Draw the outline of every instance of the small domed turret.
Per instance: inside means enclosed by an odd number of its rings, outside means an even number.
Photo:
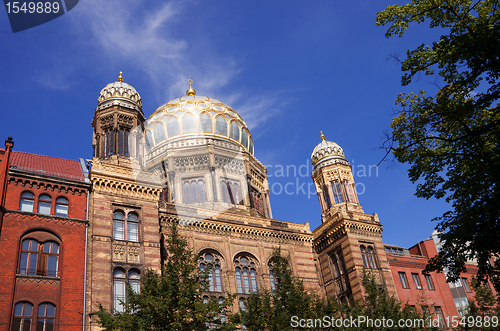
[[[98,98],[98,110],[108,106],[110,104],[117,103],[125,107],[130,108],[136,109],[142,112],[142,100],[139,94],[134,87],[124,82],[123,83],[123,79],[122,72],[120,72],[117,82],[107,84],[101,91]]]
[[[350,164],[345,160],[345,156],[343,150],[339,145],[334,142],[326,141],[322,131],[320,131],[321,135],[321,141],[314,149],[311,156],[311,159],[314,171],[324,166],[336,163]]]

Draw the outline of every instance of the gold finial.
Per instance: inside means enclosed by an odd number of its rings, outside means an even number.
[[[320,131],[321,136],[321,140],[324,141],[325,141],[325,138],[322,131]]]
[[[191,84],[192,86],[193,81],[189,75],[189,79],[188,77],[187,81],[189,84],[189,88],[186,92],[186,93],[188,96],[195,95],[196,93],[196,91],[192,88]]]
[[[123,79],[122,72],[120,71],[118,79],[118,82],[123,82]]]

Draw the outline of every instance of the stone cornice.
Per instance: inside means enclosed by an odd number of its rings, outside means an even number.
[[[43,185],[49,187],[64,187],[65,190],[80,191],[88,190],[90,188],[90,184],[84,182],[58,177],[49,176],[40,174],[37,174],[27,171],[10,168],[9,171],[9,183],[15,183],[17,186],[19,182],[20,183],[33,185],[35,183],[39,186]],[[75,190],[74,188],[80,188]]]
[[[52,222],[56,223],[72,225],[85,226],[88,224],[88,220],[79,219],[63,217],[52,215],[47,215],[29,212],[25,212],[16,210],[5,209],[4,217],[7,217],[9,215],[12,217],[24,220],[39,222],[40,221]]]

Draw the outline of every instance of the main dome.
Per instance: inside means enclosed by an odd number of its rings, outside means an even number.
[[[235,143],[243,147],[253,155],[254,151],[253,141],[249,130],[246,124],[239,114],[237,113],[229,106],[216,99],[193,94],[170,100],[170,101],[161,106],[148,118],[146,126],[146,148],[148,152],[152,151],[158,147],[170,142],[193,137],[194,138],[199,137],[221,139]]]
[[[133,87],[127,83],[123,82],[122,72],[121,71],[117,81],[108,84],[103,88],[99,94],[98,101],[98,109],[101,107],[107,106],[111,103],[117,103],[129,108],[133,108],[138,110],[142,112],[142,101],[141,97],[134,87]]]

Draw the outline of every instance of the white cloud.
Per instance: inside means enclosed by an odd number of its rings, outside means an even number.
[[[234,108],[244,119],[251,129],[261,125],[278,113],[287,103],[283,97],[287,92],[269,91],[262,93],[245,90],[236,90],[230,83],[245,69],[240,61],[228,55],[217,55],[217,49],[206,51],[199,49],[191,37],[180,35],[172,36],[178,25],[188,24],[193,18],[185,14],[188,6],[197,5],[187,1],[158,2],[123,0],[90,0],[79,3],[79,18],[83,28],[91,31],[94,46],[109,58],[127,62],[146,73],[150,79],[152,88],[160,104],[170,99],[184,94],[187,88],[186,78],[191,75],[195,82],[193,87],[201,93],[218,99]],[[216,35],[211,42],[216,42]]]

